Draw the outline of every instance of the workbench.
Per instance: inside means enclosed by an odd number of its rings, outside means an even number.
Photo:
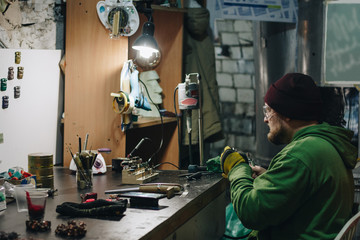
[[[94,176],[92,189],[78,190],[76,183],[75,175],[69,169],[61,167],[54,167],[54,188],[58,190],[56,196],[47,198],[44,220],[51,221],[51,231],[34,233],[26,230],[25,222],[28,218],[27,212],[17,212],[16,202],[9,203],[4,214],[0,216],[0,231],[20,233],[20,239],[62,239],[54,233],[56,228],[59,224],[67,224],[68,220],[82,221],[86,223],[87,232],[84,239],[162,239],[220,239],[225,230],[225,215],[226,199],[225,192],[227,185],[227,180],[222,178],[220,174],[216,173],[204,175],[199,179],[190,181],[178,175],[188,171],[175,171],[169,170],[159,171],[159,178],[152,182],[180,183],[188,190],[188,194],[176,195],[169,199],[165,198],[159,199],[159,209],[141,209],[128,206],[120,220],[116,220],[89,218],[73,218],[61,215],[55,211],[56,207],[64,202],[81,202],[80,194],[91,192],[97,192],[98,198],[105,199],[110,195],[103,193],[107,190],[116,189],[124,187],[131,187],[135,185],[121,185],[121,172],[112,171],[110,167],[105,174]]]

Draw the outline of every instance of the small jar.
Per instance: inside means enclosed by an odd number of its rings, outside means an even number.
[[[21,52],[15,52],[15,62],[16,64],[20,64],[21,60]]]
[[[79,171],[78,169],[76,172],[76,180],[78,189],[88,189],[92,187],[93,176],[93,172],[92,169],[83,169]]]
[[[23,79],[24,69],[24,67],[18,67],[17,75],[17,79]]]
[[[6,209],[6,198],[5,187],[3,185],[3,179],[0,179],[0,215],[4,214]]]
[[[7,79],[5,78],[1,78],[0,82],[1,88],[0,86],[1,91],[6,91],[7,87]]]
[[[8,80],[13,80],[14,78],[14,68],[13,67],[9,67],[8,70]]]

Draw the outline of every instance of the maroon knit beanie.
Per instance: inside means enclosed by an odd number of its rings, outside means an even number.
[[[288,73],[271,85],[264,98],[265,103],[277,112],[284,116],[294,119],[301,120],[320,120],[322,109],[322,102],[320,90],[310,76],[299,73]]]

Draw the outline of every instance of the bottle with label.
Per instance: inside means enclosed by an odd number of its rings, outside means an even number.
[[[4,213],[6,209],[6,199],[5,188],[2,184],[1,186],[1,181],[0,183],[0,215],[4,214]]]

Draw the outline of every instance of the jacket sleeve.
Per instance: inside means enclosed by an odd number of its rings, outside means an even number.
[[[306,193],[308,186],[310,176],[310,172],[306,166],[299,160],[288,156],[281,159],[277,159],[265,173],[255,179],[251,177],[252,169],[246,164],[239,164],[229,171],[229,177],[231,193],[231,198],[235,211],[245,227],[256,230],[262,230],[268,227],[279,225],[295,212],[299,206],[307,197]]]

